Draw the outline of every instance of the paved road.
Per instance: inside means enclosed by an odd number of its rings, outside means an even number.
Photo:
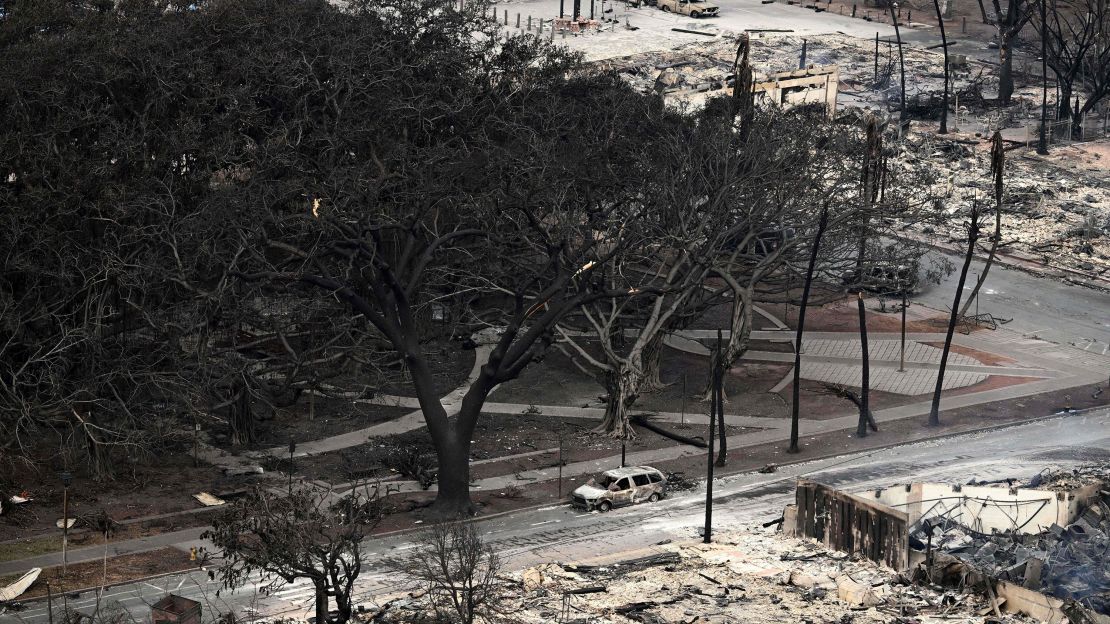
[[[1110,354],[1110,294],[1052,279],[1037,277],[1028,273],[995,264],[991,269],[979,297],[978,311],[1013,320],[1005,326],[1010,330],[1060,344],[1069,344],[1099,354]],[[913,299],[940,311],[950,309],[959,274],[954,272],[938,286],[927,286]],[[969,294],[977,275],[982,272],[983,262],[976,260],[971,264],[964,296]],[[959,259],[949,256],[952,263],[959,263]]]
[[[785,467],[775,475],[745,474],[718,480],[715,485],[715,525],[718,529],[743,528],[776,517],[784,505],[792,501],[793,479],[803,476],[855,491],[924,479],[963,483],[970,479],[993,479],[1027,475],[1051,464],[1065,467],[1092,460],[1110,460],[1110,409],[1096,413],[1069,416],[985,433],[967,435]],[[605,514],[586,514],[560,505],[481,522],[487,540],[494,544],[512,570],[551,560],[571,561],[641,549],[663,541],[693,538],[702,522],[703,491],[678,495],[654,505],[642,505]],[[208,615],[218,610],[302,618],[312,614],[311,590],[303,584],[284,588],[269,596],[261,596],[256,585],[217,595],[218,585],[208,580],[204,571],[110,588],[100,603],[129,610],[138,621],[147,618],[149,604],[169,590],[205,602]],[[383,597],[414,588],[395,568],[405,566],[405,553],[413,548],[410,535],[371,540],[367,553],[368,569],[359,585],[357,602],[370,607]],[[21,612],[0,615],[0,622],[44,624],[48,621],[47,606],[38,600]],[[69,606],[88,614],[96,608],[95,595],[67,599]]]

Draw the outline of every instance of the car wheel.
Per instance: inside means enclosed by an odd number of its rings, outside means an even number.
[[[659,501],[661,497],[658,493],[653,493],[649,496],[648,500],[650,503],[654,503]]]
[[[609,512],[612,508],[612,503],[608,501],[603,501],[597,505],[597,509],[601,512]]]
[[[689,15],[693,18],[697,18],[701,15],[700,12],[694,11]]]
[[[661,9],[665,12],[671,12],[671,10],[669,6],[664,5]]]

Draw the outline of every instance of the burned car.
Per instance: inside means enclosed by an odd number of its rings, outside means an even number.
[[[608,511],[614,507],[639,503],[644,501],[655,502],[665,497],[667,485],[665,476],[657,469],[647,466],[621,468],[605,471],[599,480],[592,479],[572,492],[572,502],[574,506],[590,511],[595,509],[602,512]]]

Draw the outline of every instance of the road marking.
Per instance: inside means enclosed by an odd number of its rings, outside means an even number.
[[[551,523],[556,523],[560,521],[558,520],[554,519],[552,520],[548,520],[535,523],[533,523],[529,526],[538,526]]]

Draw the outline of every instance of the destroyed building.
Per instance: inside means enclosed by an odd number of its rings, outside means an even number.
[[[993,483],[972,482],[964,484],[910,483],[858,494],[844,493],[811,482],[799,482],[796,504],[786,510],[784,528],[788,533],[815,538],[831,546],[878,561],[931,584],[984,588],[1001,612],[1023,613],[1047,622],[1110,622],[1110,490],[1110,470],[1101,465],[1067,472],[1039,473],[1028,480],[1009,480]]]

